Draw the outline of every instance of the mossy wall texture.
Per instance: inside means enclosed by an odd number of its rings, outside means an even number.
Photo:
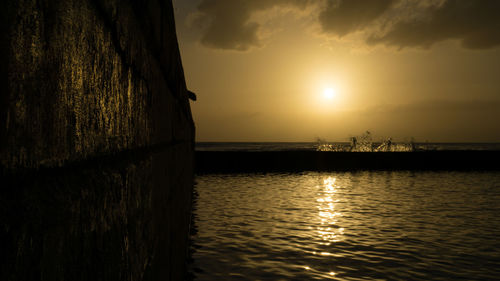
[[[178,280],[183,279],[189,222],[189,215],[193,178],[194,129],[176,36],[172,4],[166,0],[121,1],[75,0],[56,1],[46,0],[4,0],[0,5],[0,140],[1,144],[0,235],[1,280]]]

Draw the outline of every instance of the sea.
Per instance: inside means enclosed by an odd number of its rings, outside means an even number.
[[[500,172],[472,171],[468,172],[364,171],[348,172],[257,173],[251,174],[207,174],[196,176],[191,226],[189,274],[191,280],[500,280]],[[196,150],[224,151],[315,150],[317,143],[198,143]],[[432,150],[500,150],[500,144],[426,144],[417,145]]]

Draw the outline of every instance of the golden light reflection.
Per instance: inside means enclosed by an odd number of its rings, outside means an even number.
[[[318,194],[320,197],[316,199],[320,224],[316,229],[316,231],[319,236],[325,243],[325,245],[329,245],[331,243],[341,241],[342,237],[341,237],[344,233],[344,228],[337,226],[338,218],[342,216],[342,214],[336,210],[336,204],[340,201],[336,198],[339,187],[336,183],[336,177],[328,177],[323,180],[322,190]],[[330,255],[326,252],[321,252],[320,255]]]
[[[323,180],[323,184],[325,185],[327,190],[334,190],[334,186],[335,184],[336,178],[332,177],[328,177],[328,178]]]
[[[333,271],[328,271],[324,273],[318,271],[308,266],[300,266],[304,269],[308,271],[312,271],[313,272],[319,276],[324,277],[322,278],[330,279],[334,277],[337,273],[336,273]]]

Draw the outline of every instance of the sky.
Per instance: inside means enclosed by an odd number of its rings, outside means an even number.
[[[438,142],[500,142],[500,1],[493,0],[275,0],[173,0],[178,40],[188,89],[197,94],[197,101],[190,102],[196,127],[196,141],[314,141],[318,138],[329,141],[345,141],[368,130],[377,139],[390,137],[397,141]]]

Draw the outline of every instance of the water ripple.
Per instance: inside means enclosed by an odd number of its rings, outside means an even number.
[[[500,181],[500,173],[462,173],[359,172],[355,173],[318,173],[251,175],[209,175],[198,177],[196,189],[198,193],[193,219],[197,229],[193,234],[191,274],[195,280],[454,280],[493,280],[500,276]]]

